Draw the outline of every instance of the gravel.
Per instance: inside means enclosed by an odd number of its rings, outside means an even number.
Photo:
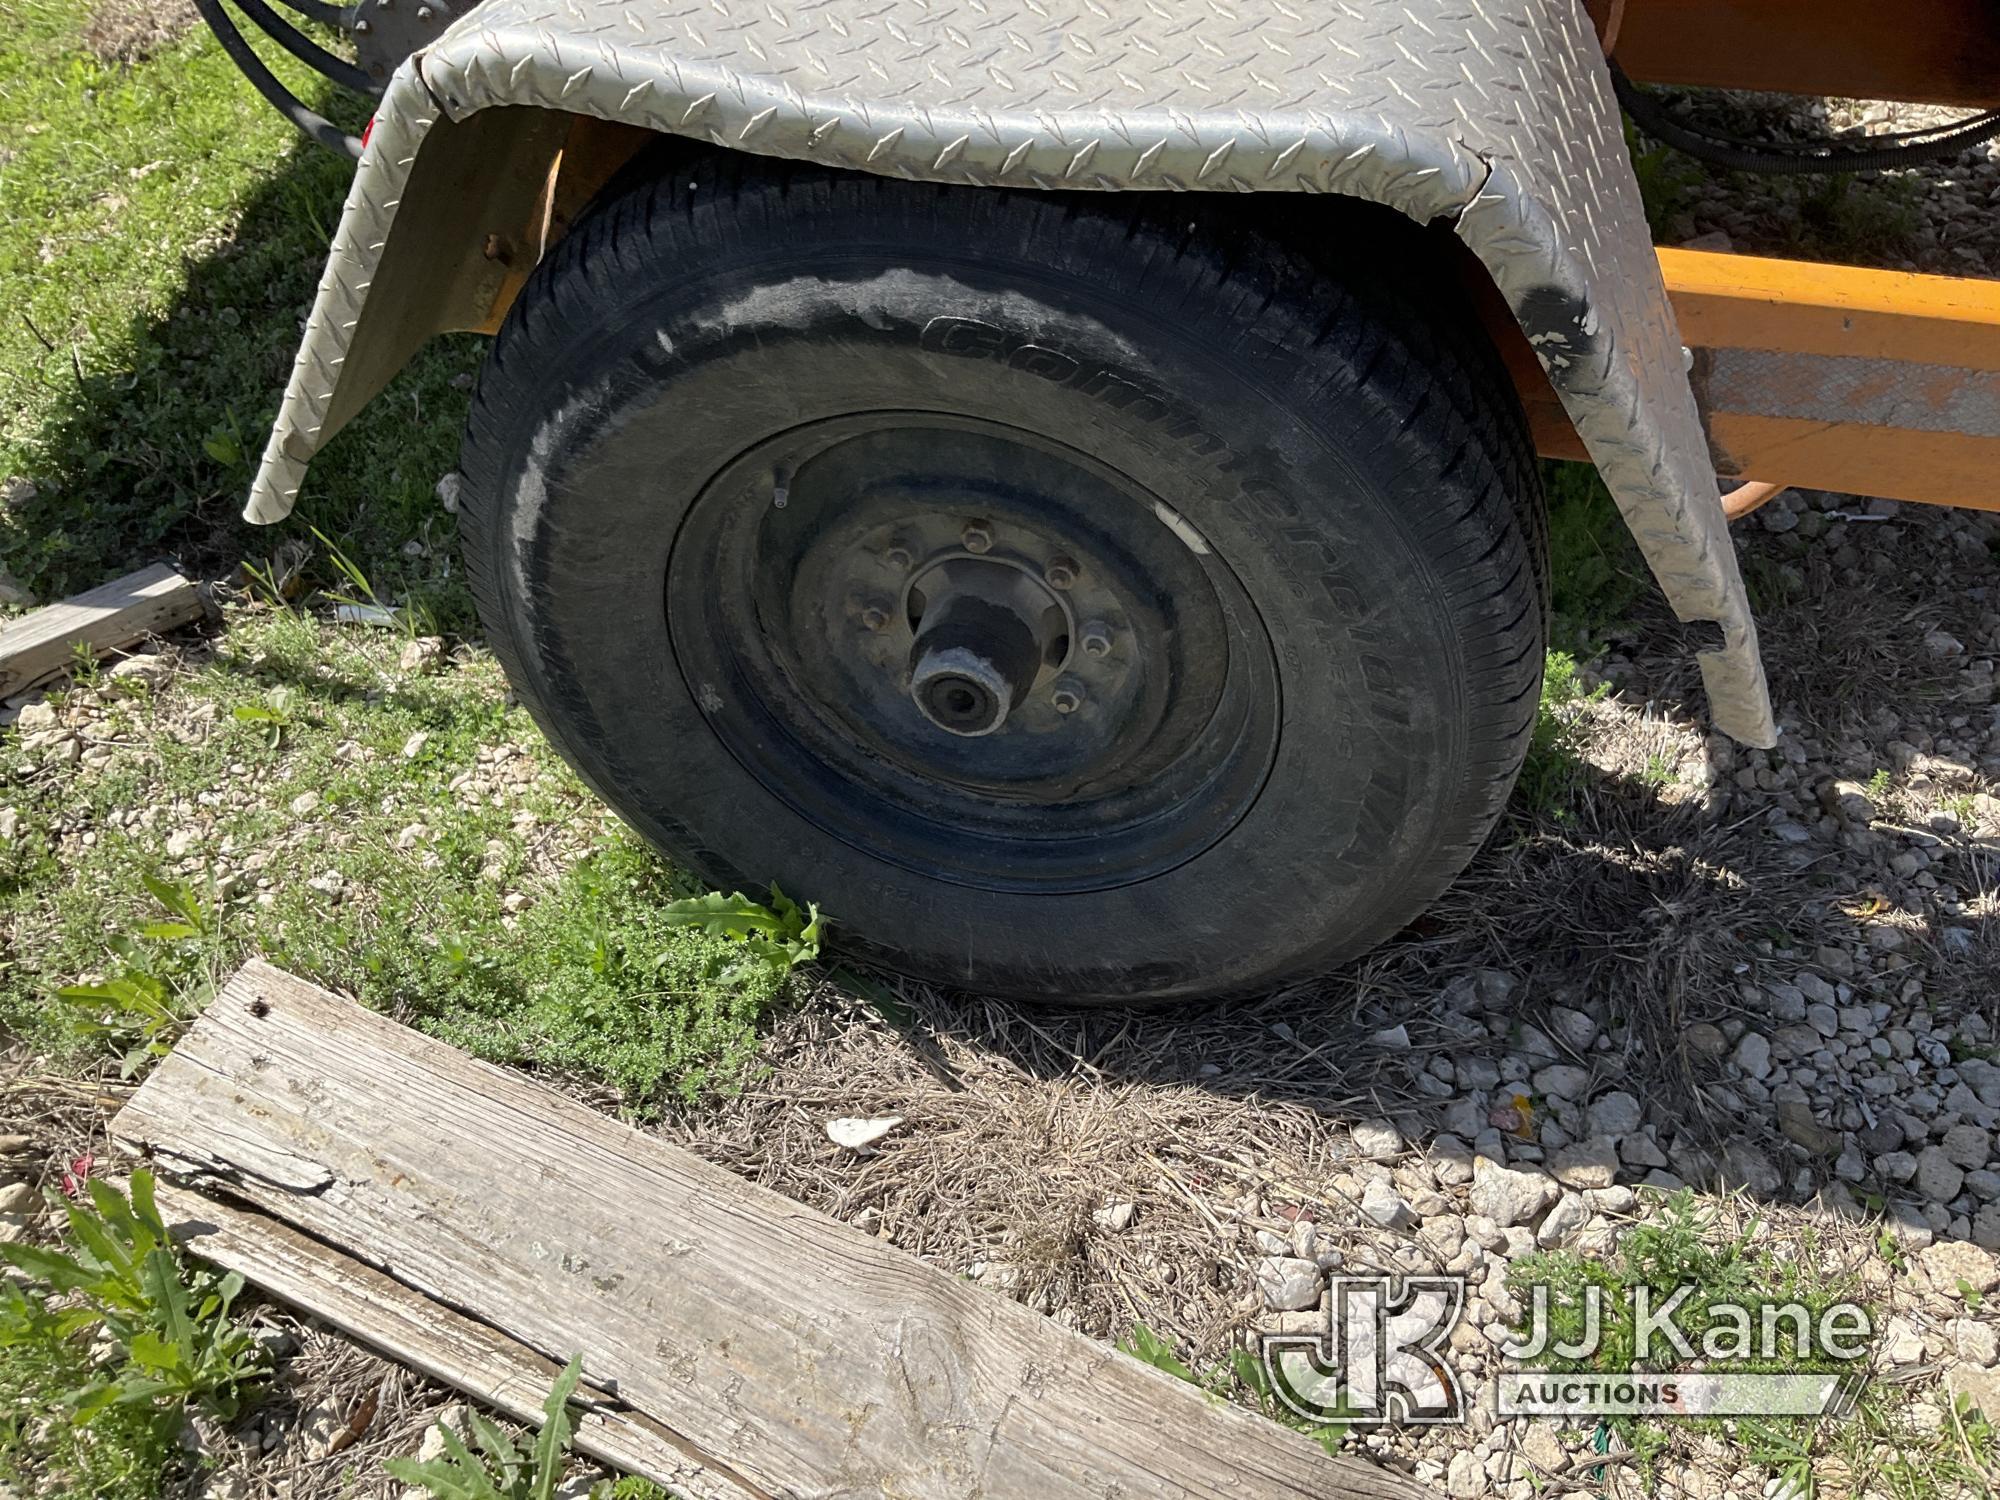
[[[1256,1271],[1256,1286],[1265,1307],[1275,1311],[1300,1311],[1314,1307],[1318,1303],[1322,1286],[1321,1272],[1315,1261],[1285,1256],[1273,1256],[1259,1262]]]
[[[1539,1170],[1512,1169],[1486,1155],[1476,1156],[1469,1202],[1471,1212],[1490,1220],[1501,1228],[1526,1223],[1557,1198],[1561,1190],[1557,1182]]]
[[[1389,1121],[1378,1119],[1359,1122],[1353,1126],[1351,1134],[1356,1152],[1363,1157],[1375,1160],[1383,1160],[1395,1157],[1405,1151],[1405,1139],[1397,1127]]]

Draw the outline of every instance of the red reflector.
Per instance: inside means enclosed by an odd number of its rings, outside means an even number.
[[[366,148],[372,134],[375,119],[372,115],[365,125],[360,138],[362,146]]]

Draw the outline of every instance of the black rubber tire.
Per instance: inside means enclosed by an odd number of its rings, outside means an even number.
[[[1249,225],[1240,199],[1013,192],[909,183],[715,154],[688,154],[605,203],[536,270],[507,319],[483,374],[464,438],[462,524],[469,575],[492,646],[541,727],[590,785],[669,858],[715,887],[784,890],[821,903],[847,952],[926,979],[1000,995],[1070,1001],[1143,1001],[1251,995],[1365,952],[1420,914],[1467,864],[1505,805],[1535,722],[1543,655],[1546,570],[1540,485],[1520,407],[1485,338],[1435,266],[1385,265],[1383,221],[1357,205],[1306,254]],[[832,412],[885,393],[911,407],[979,412],[1115,461],[1173,499],[1257,604],[1277,660],[1283,718],[1262,792],[1229,832],[1176,868],[1124,886],[1059,894],[982,889],[914,874],[829,835],[768,792],[721,743],[674,663],[660,561],[700,480],[750,443],[767,411]],[[1162,399],[1138,413],[1001,361],[927,349],[922,330],[938,315],[971,317],[1139,380]],[[771,390],[773,350],[828,377]],[[602,456],[613,433],[622,468]]]

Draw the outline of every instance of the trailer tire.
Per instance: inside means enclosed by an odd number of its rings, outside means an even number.
[[[1494,825],[1537,719],[1546,591],[1541,491],[1521,409],[1477,322],[1416,254],[1381,253],[1426,233],[1366,205],[1315,208],[1335,230],[1297,249],[1223,197],[1059,194],[920,184],[684,150],[596,211],[537,268],[507,319],[481,379],[463,442],[462,524],[469,576],[490,641],[533,716],[583,778],[655,846],[708,884],[816,900],[845,951],[925,979],[994,994],[1073,1001],[1149,1001],[1253,994],[1357,955],[1395,933],[1448,887]]]

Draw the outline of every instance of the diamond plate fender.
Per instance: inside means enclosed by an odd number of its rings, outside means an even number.
[[[442,114],[461,121],[493,106],[528,105],[642,125],[735,149],[911,178],[1019,187],[1334,192],[1384,203],[1421,222],[1451,221],[1514,311],[1678,617],[1718,626],[1721,642],[1698,656],[1715,725],[1743,743],[1769,747],[1777,736],[1750,613],[1600,50],[1578,0],[1145,0],[872,0],[486,0],[392,78],[349,196],[296,366],[249,502],[249,519],[274,522],[292,509],[307,461],[359,401],[337,399],[342,368],[424,137]]]

